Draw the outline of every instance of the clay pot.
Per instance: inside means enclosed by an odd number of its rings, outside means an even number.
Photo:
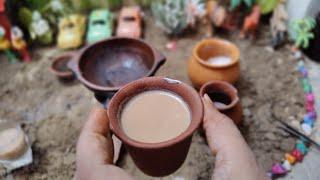
[[[97,99],[101,102],[107,101],[112,95],[124,85],[140,78],[154,75],[160,66],[163,65],[166,59],[163,55],[145,42],[137,39],[120,37],[116,37],[94,43],[84,48],[68,63],[68,67],[72,70],[78,79],[89,89],[94,92]]]
[[[181,166],[187,155],[192,138],[192,135],[199,126],[203,117],[203,105],[197,92],[191,87],[179,81],[160,77],[148,77],[133,82],[120,89],[111,100],[108,112],[112,131],[123,143],[137,167],[145,173],[151,176],[163,176],[171,174]],[[145,143],[136,141],[127,136],[123,131],[120,122],[119,115],[124,104],[132,97],[144,91],[155,89],[166,90],[174,93],[181,97],[189,106],[191,113],[191,123],[185,132],[173,139],[159,143]]]
[[[200,90],[200,94],[201,98],[204,94],[208,94],[210,98],[214,103],[216,108],[222,113],[226,115],[232,119],[236,125],[240,125],[242,122],[242,108],[238,95],[236,88],[232,85],[226,82],[220,81],[212,81],[203,85]]]
[[[67,54],[60,56],[54,59],[51,65],[50,70],[51,72],[59,78],[63,80],[68,80],[73,79],[73,72],[68,68],[67,63],[71,60],[72,56],[70,54]]]
[[[225,40],[219,39],[208,39],[200,41],[194,48],[192,56],[189,61],[188,68],[188,73],[189,77],[193,84],[197,89],[207,82],[214,80],[219,80],[226,81],[230,83],[234,83],[238,80],[240,72],[240,66],[239,59],[240,53],[238,48],[232,43]],[[207,62],[209,58],[215,57],[216,56],[227,56],[231,58],[231,62],[227,64],[221,65],[212,65]]]

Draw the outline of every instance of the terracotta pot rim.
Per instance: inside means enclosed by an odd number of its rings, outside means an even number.
[[[217,69],[230,67],[238,63],[239,63],[240,53],[240,51],[238,47],[233,43],[229,41],[223,39],[217,38],[209,38],[211,39],[206,39],[202,40],[196,44],[194,48],[192,53],[196,60],[198,62],[202,65],[209,68]],[[213,65],[206,62],[206,61],[199,57],[198,53],[199,48],[205,44],[209,43],[213,43],[211,42],[217,42],[225,45],[232,49],[235,53],[236,58],[232,58],[232,62],[230,64],[222,65]]]
[[[238,91],[237,90],[234,86],[227,82],[223,81],[214,80],[209,82],[208,82],[201,86],[199,93],[201,97],[202,96],[207,93],[206,90],[211,88],[210,87],[218,84],[219,86],[223,86],[233,91],[234,95],[230,95],[233,96],[231,99],[232,100],[230,104],[227,105],[223,108],[217,108],[217,109],[222,111],[230,109],[237,105],[237,103],[239,103]]]
[[[75,58],[75,63],[76,63],[74,68],[75,72],[76,70],[77,78],[82,82],[88,87],[95,90],[100,91],[115,91],[119,90],[119,89],[124,86],[119,86],[111,87],[98,85],[93,83],[88,80],[83,76],[79,65],[81,61],[82,56],[84,55],[87,50],[94,48],[94,47],[104,43],[107,43],[111,41],[127,40],[131,41],[135,41],[142,44],[149,49],[152,53],[152,54],[154,61],[152,66],[146,74],[142,77],[140,78],[151,76],[157,70],[157,66],[163,61],[155,58],[157,58],[157,54],[161,54],[161,56],[163,56],[165,62],[165,57],[159,52],[152,47],[147,43],[144,41],[140,39],[125,37],[110,37],[112,38],[105,39],[89,45],[83,48]]]
[[[66,65],[67,67],[67,63],[73,58],[72,55],[68,54],[63,54],[65,55],[62,55],[53,59],[52,63],[50,67],[50,69],[51,73],[52,73],[61,78],[68,78],[73,76],[73,72],[71,70],[65,71],[59,71],[59,70],[55,68],[56,63],[58,63],[60,61],[67,61]]]
[[[111,100],[109,105],[108,114],[110,122],[110,127],[114,134],[127,145],[132,146],[137,148],[150,149],[157,149],[166,147],[171,146],[186,139],[193,135],[194,131],[199,127],[202,121],[203,115],[203,105],[201,99],[199,95],[193,88],[186,84],[182,82],[175,80],[174,81],[178,83],[172,83],[168,82],[168,78],[162,77],[146,77],[132,82],[126,85],[117,92]],[[165,141],[157,143],[145,143],[134,140],[130,138],[121,130],[121,126],[119,122],[119,112],[122,105],[132,97],[127,95],[130,90],[134,94],[138,94],[144,91],[153,90],[157,89],[171,91],[184,99],[184,97],[189,96],[193,101],[193,108],[190,107],[191,102],[184,101],[188,104],[191,114],[191,122],[187,129],[182,133],[178,136],[172,139]],[[162,86],[165,83],[171,84],[170,86],[177,86],[175,92],[166,88]],[[137,85],[146,87],[144,89],[140,90],[134,87],[138,86]],[[184,91],[187,95],[183,97],[178,93]],[[150,85],[151,81],[154,84]]]

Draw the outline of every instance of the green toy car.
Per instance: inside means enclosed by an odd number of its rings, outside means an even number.
[[[87,41],[89,44],[92,43],[105,39],[109,38],[112,34],[113,28],[113,16],[111,12],[107,10],[103,9],[99,9],[101,10],[95,10],[92,12],[91,13],[89,17],[89,26],[87,34]]]

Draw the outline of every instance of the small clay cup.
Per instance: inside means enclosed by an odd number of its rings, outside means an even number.
[[[93,91],[96,97],[100,102],[104,103],[103,101],[108,99],[124,85],[128,83],[143,77],[153,76],[158,69],[165,63],[166,59],[160,52],[142,40],[132,38],[120,37],[114,37],[94,43],[83,48],[80,52],[75,55],[71,61],[69,61],[68,66],[74,73],[78,80],[86,86],[89,90]]]
[[[215,107],[222,113],[226,115],[232,119],[237,126],[241,125],[242,121],[242,114],[243,116],[242,108],[238,95],[236,88],[232,85],[226,82],[222,81],[212,81],[203,85],[200,89],[200,95],[202,98],[204,94],[208,94],[212,101],[213,102],[219,102],[224,104],[226,105],[216,105]]]
[[[73,57],[69,54],[65,54],[60,56],[59,56],[55,58],[52,62],[50,69],[51,73],[52,73],[58,77],[59,79],[64,80],[72,80],[74,78],[73,73],[68,67],[67,65],[68,63],[72,58]]]
[[[186,84],[179,81],[161,77],[148,77],[133,82],[120,89],[111,100],[108,111],[112,131],[123,143],[135,163],[140,170],[149,175],[159,177],[169,175],[178,169],[183,163],[187,155],[189,149],[193,134],[201,123],[203,116],[203,105],[198,93],[193,88]],[[127,136],[122,129],[120,122],[120,117],[121,111],[126,102],[136,95],[149,90],[165,90],[174,93],[179,96],[188,104],[191,114],[191,122],[187,130],[175,138],[170,140],[158,143],[145,143],[136,141]]]
[[[240,52],[236,45],[228,41],[220,39],[207,39],[201,41],[195,45],[190,59],[188,65],[188,73],[189,77],[193,84],[195,88],[199,89],[202,85],[208,82],[213,80],[217,80],[226,81],[233,84],[238,80],[240,73],[240,64],[239,62]],[[231,58],[231,63],[224,65],[213,65],[207,62],[208,59],[216,56],[227,56]]]

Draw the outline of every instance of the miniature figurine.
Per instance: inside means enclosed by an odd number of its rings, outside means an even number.
[[[11,32],[11,40],[13,49],[17,51],[20,55],[23,61],[26,62],[30,62],[31,60],[31,58],[27,49],[27,45],[24,39],[23,38],[23,33],[19,27],[15,26],[13,26]]]
[[[196,23],[196,21],[199,17],[199,19],[205,16],[206,14],[205,3],[202,2],[204,1],[198,0],[188,0],[186,5],[187,21],[188,25],[189,25],[194,28],[194,27]]]
[[[89,43],[93,43],[103,39],[109,38],[112,34],[113,24],[113,17],[110,11],[102,9],[100,10],[96,10],[92,12],[91,13],[89,19],[89,26],[87,34],[87,42]]]
[[[126,37],[139,38],[142,36],[142,14],[140,8],[137,6],[133,7],[124,7],[120,12],[120,14],[118,20],[118,25],[116,33],[116,36]]]
[[[64,18],[60,20],[59,25],[59,31],[57,43],[59,48],[64,49],[77,48],[82,45],[83,41],[83,37],[85,32],[85,25],[86,19],[84,16],[75,14]]]
[[[285,39],[285,35],[287,31],[287,27],[288,13],[286,12],[285,1],[287,0],[281,0],[281,1],[275,9],[273,13],[272,17],[270,20],[270,26],[272,38],[272,44],[271,42],[272,47],[276,48],[277,47],[283,43]]]
[[[0,24],[5,31],[5,34],[4,35],[6,39],[10,40],[10,33],[9,33],[11,28],[11,24],[5,12],[5,0],[0,0]]]
[[[230,31],[231,30],[235,29],[236,26],[232,17],[231,13],[228,13],[226,9],[224,7],[220,6],[216,0],[211,0],[207,2],[207,13],[209,21],[213,23],[215,27],[222,28]],[[209,27],[209,31],[210,33],[212,32],[212,28],[210,25]]]
[[[247,7],[251,7],[253,4],[253,0],[230,0],[230,8],[228,8],[232,11],[239,7],[243,2],[245,3]]]
[[[309,44],[309,41],[314,38],[314,35],[312,31],[315,27],[316,25],[316,21],[312,18],[308,17],[303,19],[298,19],[294,21],[293,20],[292,27],[294,31],[294,35],[293,39],[295,40],[295,46],[297,47],[301,47],[305,49],[308,48]]]
[[[260,17],[260,7],[257,5],[255,5],[252,10],[251,14],[246,17],[244,22],[243,25],[242,29],[239,36],[240,38],[244,38],[248,35],[250,35],[254,38],[256,37],[256,33],[258,25],[259,25]]]
[[[6,38],[5,33],[6,35],[4,27],[0,25],[0,50],[4,51],[9,60],[10,63],[14,63],[18,61],[17,60],[14,54],[11,52],[10,48],[11,44],[10,46],[10,41]]]

